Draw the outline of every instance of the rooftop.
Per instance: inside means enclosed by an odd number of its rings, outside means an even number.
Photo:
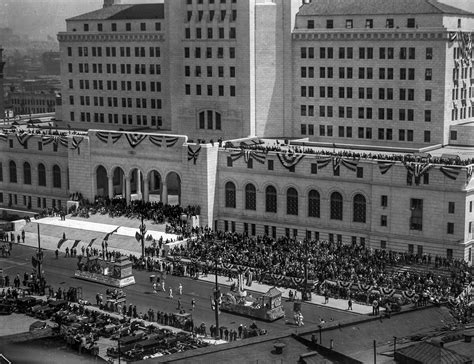
[[[413,15],[418,14],[440,14],[473,15],[473,13],[444,4],[434,0],[313,0],[311,3],[305,4],[300,8],[299,15],[361,15],[402,14]]]
[[[67,19],[67,21],[101,20],[120,20],[153,19],[164,19],[164,4],[119,4],[100,9],[74,17]]]

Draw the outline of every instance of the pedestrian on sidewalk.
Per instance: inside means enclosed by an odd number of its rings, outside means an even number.
[[[22,243],[25,243],[25,232],[23,229],[21,233]]]
[[[162,284],[162,291],[165,292],[166,291],[165,286],[165,282],[163,278],[162,282],[161,286]]]
[[[69,249],[70,248],[66,247],[65,252],[65,257],[68,257],[69,255]]]
[[[178,303],[178,307],[177,308],[179,312],[181,309],[181,302],[180,298],[178,298],[177,303]]]
[[[58,259],[59,251],[57,248],[55,251],[55,255],[56,259]]]
[[[62,239],[65,240],[66,240],[66,236],[65,232],[63,232]]]
[[[20,244],[20,238],[21,238],[19,233],[17,236],[17,243]]]
[[[179,293],[180,297],[182,294],[182,292],[183,288],[181,283],[180,282],[178,287]]]
[[[196,302],[194,298],[194,296],[191,301],[192,309],[194,312]]]
[[[351,297],[349,297],[348,302],[348,310],[353,310],[352,307],[352,301]]]
[[[172,299],[173,299],[173,291],[171,287],[170,286],[169,293],[169,298]]]
[[[329,301],[329,293],[327,289],[326,289],[324,294],[325,302],[323,303],[327,304]]]

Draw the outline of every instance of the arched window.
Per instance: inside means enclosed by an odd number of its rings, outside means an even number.
[[[54,165],[53,168],[53,187],[57,188],[61,188],[61,171],[59,166],[58,165]]]
[[[236,207],[236,188],[234,183],[232,182],[227,182],[225,186],[225,207],[234,208]]]
[[[365,223],[366,221],[366,199],[363,195],[359,194],[358,193],[355,197],[354,195],[353,204],[353,220],[354,222],[358,222]]]
[[[46,186],[46,170],[44,164],[40,163],[38,166],[38,185],[41,186]]]
[[[31,167],[29,163],[27,162],[26,161],[23,165],[23,174],[24,184],[32,185],[31,184]]]
[[[287,191],[287,214],[290,215],[298,215],[298,193],[296,189],[294,188],[289,188]]]
[[[17,175],[16,164],[14,161],[10,161],[9,163],[10,181],[12,183],[17,183]]]
[[[311,190],[308,195],[308,216],[311,217],[320,217],[320,196],[319,192],[315,190]]]
[[[272,212],[276,213],[277,211],[277,193],[275,187],[271,186],[268,186],[265,191],[266,212]]]
[[[343,199],[341,194],[337,192],[333,192],[331,195],[330,205],[330,218],[334,220],[342,220],[343,218]]]
[[[245,209],[250,210],[256,210],[256,189],[254,185],[252,184],[247,184],[245,188]]]

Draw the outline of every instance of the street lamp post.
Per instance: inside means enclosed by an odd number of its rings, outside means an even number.
[[[219,306],[220,292],[218,284],[218,264],[219,260],[218,255],[218,249],[216,244],[215,249],[215,257],[214,255],[215,263],[215,281],[214,300],[215,318],[216,324],[216,328],[215,330],[216,334],[216,338],[220,338],[219,329]]]
[[[308,283],[308,242],[306,237],[303,242],[304,244],[304,286],[302,290],[302,301],[307,301],[311,299],[311,292],[308,292],[308,287],[307,289]]]
[[[37,232],[38,250],[36,254],[36,259],[38,271],[38,277],[40,293],[42,293],[43,289],[42,265],[43,255],[41,248],[40,227],[39,223],[38,225],[37,223]]]
[[[145,258],[145,235],[147,231],[146,226],[144,223],[144,217],[143,212],[142,210],[141,217],[141,224],[139,227],[141,238],[142,257],[142,258],[145,262],[145,268],[148,269],[148,266],[147,261]]]

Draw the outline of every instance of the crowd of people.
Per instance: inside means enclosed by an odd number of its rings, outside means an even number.
[[[285,237],[274,239],[267,236],[255,238],[236,233],[207,231],[189,242],[187,248],[183,246],[171,250],[170,255],[207,262],[213,262],[217,255],[224,266],[229,265],[245,266],[252,269],[255,280],[261,280],[266,275],[280,275],[299,278],[304,278],[304,267],[307,263],[308,279],[321,283],[328,281],[336,282],[340,281],[369,286],[421,293],[428,290],[431,296],[457,297],[468,283],[472,281],[469,267],[465,261],[432,256],[428,254],[421,255],[368,248],[360,244],[343,244],[339,242],[317,241],[308,241],[302,242]],[[424,262],[428,268],[422,273],[389,269],[401,264],[407,265]],[[433,261],[435,269],[443,269],[447,274],[440,275],[430,270]],[[331,288],[321,285],[323,290]]]
[[[76,196],[79,202],[79,208],[71,207],[69,212],[74,216],[88,217],[97,213],[114,217],[124,216],[124,217],[149,220],[157,224],[162,224],[166,222],[168,225],[182,226],[182,216],[195,216],[200,214],[200,206],[191,206],[183,207],[176,205],[163,204],[162,202],[145,202],[141,200],[133,200],[128,205],[126,199],[122,198],[116,198],[110,199],[107,197],[97,196],[92,203],[80,196]]]
[[[252,144],[241,143],[238,148],[255,150],[265,152],[279,152],[318,155],[325,157],[330,157],[334,156],[353,159],[364,159],[390,161],[406,162],[420,162],[436,164],[466,166],[474,163],[473,158],[466,158],[462,159],[458,156],[434,157],[427,153],[421,154],[406,154],[384,153],[358,152],[347,150],[343,150],[335,151],[336,147],[335,144],[333,150],[311,148],[303,143],[298,143],[297,145],[280,143],[278,140],[273,144],[252,143]],[[237,148],[233,144],[229,142],[225,144],[225,148]]]

